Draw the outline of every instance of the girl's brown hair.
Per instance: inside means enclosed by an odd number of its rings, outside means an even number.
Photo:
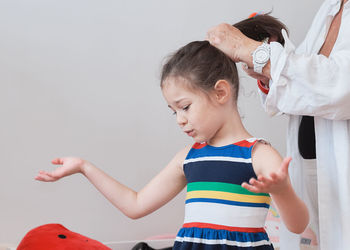
[[[194,41],[181,48],[172,55],[169,58],[164,65],[161,74],[161,87],[163,87],[165,80],[169,77],[180,77],[186,79],[192,87],[198,88],[206,92],[211,91],[218,80],[227,80],[233,88],[236,99],[238,95],[238,83],[239,83],[236,65],[231,59],[218,49],[213,46],[207,41]]]

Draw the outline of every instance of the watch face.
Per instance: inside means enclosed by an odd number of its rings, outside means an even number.
[[[255,61],[258,63],[263,64],[261,63],[266,63],[268,61],[269,57],[269,52],[262,48],[260,49],[258,49],[255,54]]]

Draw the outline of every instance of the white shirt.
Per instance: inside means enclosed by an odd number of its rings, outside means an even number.
[[[331,23],[341,6],[341,0],[326,0],[316,15],[307,36],[300,46],[296,49],[284,32],[286,42],[284,47],[277,43],[271,43],[271,73],[270,90],[267,96],[261,93],[264,107],[268,114],[273,115],[285,113],[290,116],[287,133],[287,155],[293,157],[289,168],[293,185],[300,197],[305,198],[307,191],[307,184],[304,179],[305,171],[304,166],[305,162],[299,154],[298,145],[298,132],[301,115],[315,116],[316,155],[318,195],[318,202],[320,245],[319,250],[343,250],[350,249],[350,8],[350,1],[345,3],[338,37],[329,58],[318,54],[325,40]],[[281,250],[299,250],[300,236],[283,230],[281,237]]]

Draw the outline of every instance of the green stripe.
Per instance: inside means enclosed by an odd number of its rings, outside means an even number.
[[[215,182],[191,182],[193,183],[188,183],[187,188],[187,192],[194,191],[201,191],[205,190],[212,191],[218,191],[234,193],[250,195],[265,196],[269,196],[269,194],[267,193],[255,193],[251,192],[244,188],[239,185],[227,183]]]

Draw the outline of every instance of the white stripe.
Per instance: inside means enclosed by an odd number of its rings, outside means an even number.
[[[245,140],[251,143],[257,140],[260,140],[264,138],[250,138]]]
[[[243,158],[227,157],[213,156],[209,157],[211,156],[207,157],[200,157],[191,159],[187,159],[184,161],[184,165],[185,164],[193,162],[208,161],[224,161],[235,162],[248,163],[252,163],[251,158],[247,159]]]
[[[184,223],[191,223],[195,222],[204,223],[208,223],[232,227],[249,227],[260,228],[265,226],[265,220],[269,209],[262,207],[244,207],[222,204],[217,203],[197,202],[186,203],[185,210],[185,216]]]
[[[176,241],[180,242],[184,242],[201,243],[211,245],[219,244],[223,245],[223,244],[232,246],[245,247],[255,247],[264,245],[268,245],[272,244],[267,240],[263,240],[254,242],[242,242],[234,241],[226,239],[206,239],[187,237],[179,237],[177,236],[175,240]]]

